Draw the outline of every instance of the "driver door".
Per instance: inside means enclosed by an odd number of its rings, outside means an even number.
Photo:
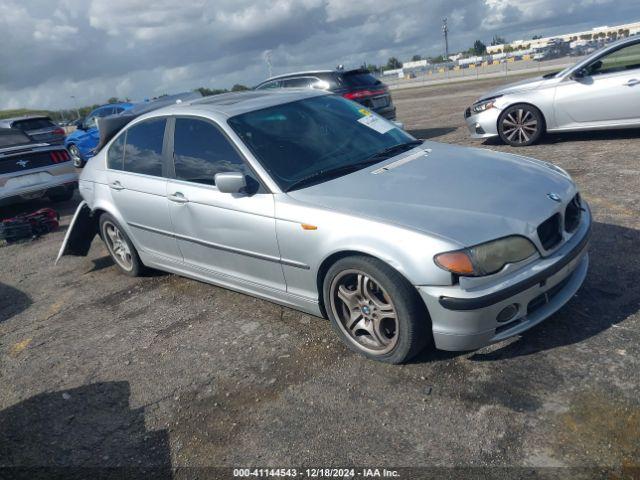
[[[640,123],[640,40],[633,44],[625,46],[600,58],[585,68],[585,75],[580,78],[568,78],[557,87],[554,108],[559,127],[584,126],[600,126],[632,124]]]
[[[166,191],[174,233],[185,263],[194,270],[208,272],[225,281],[247,283],[284,291],[286,289],[275,228],[275,208],[273,195],[257,184],[250,192],[234,194],[222,193],[216,188],[214,178],[217,173],[236,171],[251,177],[255,177],[241,155],[223,131],[210,120],[197,117],[176,117],[172,144],[174,171],[170,173]]]

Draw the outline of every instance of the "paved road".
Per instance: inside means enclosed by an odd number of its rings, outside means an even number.
[[[417,137],[533,156],[557,163],[572,173],[593,209],[595,219],[590,271],[583,289],[561,312],[523,336],[477,352],[457,354],[427,352],[405,367],[379,364],[349,353],[337,340],[326,321],[244,295],[160,272],[137,280],[119,274],[97,240],[87,258],[67,258],[58,267],[52,264],[64,231],[34,241],[0,248],[0,373],[0,464],[44,465],[157,466],[164,477],[171,477],[170,466],[472,466],[628,466],[640,463],[640,360],[640,227],[638,199],[640,188],[640,131],[561,135],[547,138],[541,145],[516,150],[506,146],[471,142],[463,126],[462,109],[493,82],[415,89],[394,93],[400,118]],[[72,201],[63,208],[63,224],[69,223]],[[33,202],[20,208],[37,208]]]

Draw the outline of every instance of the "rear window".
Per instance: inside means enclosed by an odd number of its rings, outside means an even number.
[[[28,119],[16,121],[12,123],[12,127],[15,128],[26,131],[53,127],[55,126],[51,120],[47,118],[34,118],[32,119]]]
[[[0,130],[0,147],[7,147],[25,144],[30,143],[31,139],[20,131],[10,130]]]
[[[369,73],[361,72],[357,72],[351,73],[347,72],[340,76],[342,83],[349,87],[364,87],[380,85],[382,84],[382,82]]]

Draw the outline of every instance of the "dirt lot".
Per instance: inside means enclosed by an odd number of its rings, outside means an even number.
[[[66,258],[59,267],[53,264],[64,230],[34,241],[0,248],[0,465],[155,466],[163,477],[179,476],[168,468],[188,466],[399,466],[579,466],[628,467],[640,465],[640,206],[640,131],[585,133],[548,137],[541,145],[520,149],[470,141],[463,125],[462,111],[473,99],[496,82],[483,82],[394,92],[400,120],[419,138],[515,152],[555,162],[574,175],[595,216],[590,272],[582,290],[562,311],[523,336],[474,353],[425,353],[409,366],[390,366],[368,361],[347,351],[338,341],[327,321],[223,289],[162,273],[136,279],[120,275],[97,240],[87,258]],[[63,205],[63,224],[68,224],[74,204]],[[42,204],[35,202],[19,208],[34,209]]]

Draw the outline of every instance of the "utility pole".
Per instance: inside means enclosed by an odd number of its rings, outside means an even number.
[[[445,67],[447,78],[449,78],[449,69],[448,64],[449,58],[448,35],[447,17],[444,17],[443,20],[442,30],[444,38],[445,46]]]
[[[263,56],[265,61],[267,65],[268,73],[268,77],[266,78],[271,78],[272,76],[272,50],[268,50],[264,52]]]
[[[73,100],[77,115],[77,118],[80,119],[80,115],[77,102],[75,95],[71,95],[70,98],[73,99]]]
[[[445,46],[445,60],[448,61],[449,57],[448,36],[448,32],[447,17],[444,17],[443,20],[442,30],[444,38]]]

